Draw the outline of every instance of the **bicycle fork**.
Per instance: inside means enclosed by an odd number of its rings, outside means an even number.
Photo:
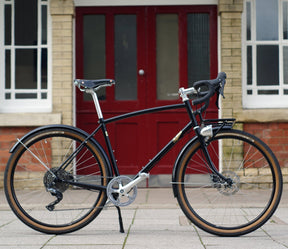
[[[197,137],[200,142],[203,153],[209,168],[215,175],[219,177],[219,178],[222,182],[226,182],[230,187],[233,183],[232,179],[228,178],[227,178],[220,173],[213,163],[207,148],[209,141],[210,138],[213,137],[213,127],[211,126],[207,126],[201,129],[199,126],[194,113],[191,105],[188,99],[184,101],[188,113],[194,127],[195,132]]]

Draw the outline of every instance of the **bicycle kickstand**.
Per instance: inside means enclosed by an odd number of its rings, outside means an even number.
[[[115,206],[118,212],[119,222],[120,229],[120,233],[124,233],[125,231],[124,230],[122,218],[121,211],[119,206]]]

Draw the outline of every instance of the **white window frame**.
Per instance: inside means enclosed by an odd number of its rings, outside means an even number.
[[[0,2],[0,72],[0,113],[19,113],[28,112],[33,113],[52,112],[52,102],[51,65],[52,60],[51,55],[51,21],[49,7],[49,0],[45,1],[38,0],[38,23],[37,38],[38,42],[37,45],[30,46],[14,45],[14,0],[5,0]],[[28,90],[24,89],[15,89],[15,49],[30,49],[37,49],[37,89]],[[11,45],[5,45],[4,36],[4,24],[5,4],[11,4]],[[41,48],[46,48],[48,57],[47,66],[47,89],[41,89]],[[11,49],[11,89],[5,89],[5,49]],[[42,5],[47,5],[47,44],[41,44],[41,30],[42,26],[41,9]],[[37,98],[31,99],[15,99],[15,93],[26,93],[24,92],[37,93]],[[5,99],[5,93],[11,93],[11,99]],[[47,94],[47,99],[41,99],[41,93]]]
[[[271,41],[256,41],[256,25],[255,0],[245,0],[243,4],[242,29],[242,83],[243,81],[242,90],[242,98],[243,108],[288,108],[288,96],[286,93],[284,96],[284,89],[288,90],[288,84],[284,84],[284,71],[283,48],[284,46],[288,46],[288,39],[286,40],[283,39],[283,2],[288,2],[288,0],[278,0],[278,28],[279,40]],[[279,85],[275,86],[257,86],[256,71],[256,66],[257,61],[256,48],[257,45],[278,45],[279,49]],[[252,85],[247,86],[247,46],[252,46]],[[247,41],[246,32],[246,5],[247,1],[251,3],[251,40]],[[265,90],[267,89],[272,90],[276,89],[280,91],[278,95],[258,95],[257,92],[259,90]],[[252,94],[247,94],[247,90],[252,90]]]

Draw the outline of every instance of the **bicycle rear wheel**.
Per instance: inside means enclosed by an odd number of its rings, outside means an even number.
[[[47,233],[60,234],[74,231],[79,229],[91,222],[101,211],[107,199],[106,195],[106,191],[96,191],[70,185],[67,181],[95,184],[106,186],[108,182],[108,172],[106,162],[100,149],[90,140],[80,146],[87,136],[83,133],[66,127],[57,126],[44,129],[40,129],[24,139],[14,151],[9,160],[5,172],[5,180],[4,184],[6,197],[11,208],[21,221],[32,228],[41,232]],[[64,168],[60,169],[60,165],[78,148],[81,148],[75,157],[71,157],[67,162]]]
[[[182,155],[177,166],[175,181],[174,185],[178,201],[183,211],[190,221],[191,221],[200,228],[210,233],[221,236],[237,236],[249,233],[260,227],[272,216],[278,205],[281,197],[282,189],[282,176],[279,164],[272,152],[262,141],[255,137],[242,131],[234,130],[222,130],[207,145],[208,150],[214,164],[219,168],[219,172],[227,178],[232,179],[232,184],[224,181],[210,170],[203,154],[199,141],[196,140],[188,146]]]

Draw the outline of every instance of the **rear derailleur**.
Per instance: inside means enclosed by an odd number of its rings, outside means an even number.
[[[56,200],[47,205],[46,207],[49,211],[53,211],[55,208],[56,204],[58,204],[63,198],[63,193],[68,189],[69,185],[67,182],[73,180],[73,176],[70,173],[56,167],[51,169],[45,173],[43,180],[44,185],[47,191],[51,193],[51,195],[56,197]]]

